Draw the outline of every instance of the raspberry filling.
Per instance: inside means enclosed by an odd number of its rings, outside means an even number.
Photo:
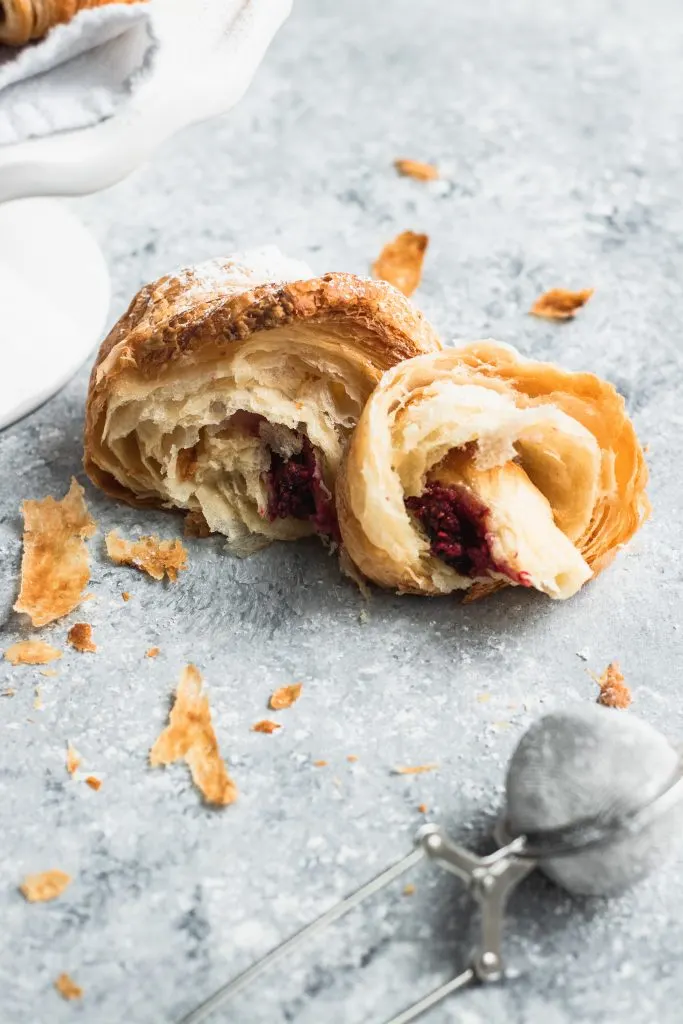
[[[278,518],[292,517],[301,520],[308,520],[319,534],[326,535],[339,543],[340,537],[333,499],[323,480],[319,458],[309,439],[304,437],[301,452],[286,459],[273,452],[271,456],[271,465],[267,477],[269,496],[267,515],[271,522]]]
[[[430,541],[431,554],[456,570],[460,575],[473,577],[485,577],[492,571],[504,574],[513,581],[525,586],[531,585],[528,575],[494,559],[491,552],[488,519],[490,509],[465,487],[447,487],[430,482],[421,496],[407,497],[405,504],[422,526]]]

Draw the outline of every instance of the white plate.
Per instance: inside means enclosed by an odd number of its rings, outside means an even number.
[[[0,204],[0,429],[34,409],[58,390],[89,356],[101,338],[109,307],[109,276],[103,256],[95,240],[83,225],[62,205],[50,199],[30,199]]]

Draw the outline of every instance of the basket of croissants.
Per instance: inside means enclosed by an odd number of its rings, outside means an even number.
[[[115,2],[125,4],[144,2],[144,0],[0,0],[0,44],[18,47],[43,38],[54,26],[71,21],[81,10],[99,7]]]

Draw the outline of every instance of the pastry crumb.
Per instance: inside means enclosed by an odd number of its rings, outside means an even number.
[[[201,510],[192,510],[184,517],[184,536],[188,538],[205,539],[211,535],[211,530]]]
[[[438,765],[434,763],[429,763],[427,764],[412,766],[397,766],[392,769],[392,774],[403,775],[410,775],[426,773],[437,769]]]
[[[131,593],[127,591],[122,591],[121,596],[124,602],[126,602],[130,601],[131,597]]]
[[[160,647],[150,647],[146,652],[145,657],[150,658],[154,658],[158,656],[160,652]]]
[[[317,760],[312,762],[313,766],[317,768],[320,768],[328,766],[328,761],[326,760]]]
[[[594,289],[590,288],[574,292],[560,288],[554,288],[546,292],[535,301],[530,310],[530,314],[542,318],[557,320],[567,320],[573,318],[577,310],[584,306],[594,293]]]
[[[15,689],[11,688],[6,688],[0,692],[0,697],[13,697],[16,693]]]
[[[85,778],[85,782],[89,787],[95,791],[97,791],[101,788],[102,784],[102,780],[95,776],[90,775]]]
[[[87,623],[75,623],[69,630],[67,636],[67,641],[78,651],[83,653],[88,652],[97,652],[97,647],[93,640],[92,626]]]
[[[422,181],[427,181],[439,179],[439,172],[437,167],[432,164],[407,158],[399,158],[394,161],[394,167],[400,175],[410,177]]]
[[[238,791],[234,782],[230,777],[220,753],[212,722],[208,698],[204,692],[201,674],[194,665],[188,665],[183,669],[169,717],[169,724],[155,742],[150,752],[149,758],[151,767],[164,766],[182,758],[188,765],[193,781],[208,804],[224,806],[232,803],[237,799]]]
[[[40,686],[36,686],[34,692],[34,699],[33,706],[35,710],[43,710],[44,706],[42,699],[41,690]]]
[[[281,710],[289,708],[300,698],[303,687],[302,683],[297,683],[281,687],[272,693],[269,702],[270,708],[274,710]]]
[[[624,681],[624,677],[620,670],[617,662],[611,662],[601,676],[596,680],[600,688],[600,692],[597,699],[597,703],[606,707],[620,709],[628,708],[632,702],[631,691]]]
[[[68,741],[67,745],[66,760],[66,768],[68,773],[72,775],[77,771],[81,763],[81,757],[77,750]]]
[[[72,880],[68,874],[57,869],[53,869],[40,873],[26,876],[24,880],[19,887],[20,891],[28,902],[44,902],[53,900],[62,894]]]
[[[359,760],[358,756],[353,754],[349,754],[346,758],[348,762],[353,763],[357,762]]]
[[[4,653],[4,657],[13,665],[42,665],[62,658],[62,652],[41,640],[34,639],[14,643]]]
[[[28,615],[34,627],[43,626],[66,615],[79,605],[84,598],[84,589],[90,578],[89,556],[85,542],[95,532],[96,524],[90,515],[85,501],[83,489],[73,477],[66,497],[60,500],[49,497],[39,500],[25,500],[22,506],[24,520],[23,553],[21,568],[21,589],[13,609]]]
[[[394,240],[386,244],[372,267],[372,277],[384,280],[393,285],[406,296],[411,296],[420,283],[424,258],[429,239],[427,235],[406,231],[397,236]]]
[[[117,531],[111,531],[105,538],[106,549],[109,556],[116,564],[132,565],[157,580],[162,580],[166,576],[173,582],[177,581],[178,572],[187,568],[187,551],[179,540],[161,540],[157,535],[143,536],[135,541],[129,541],[119,535]]]
[[[83,995],[83,990],[67,973],[62,973],[54,982],[54,987],[65,1000],[69,1001],[81,999]]]
[[[265,719],[257,722],[251,727],[251,731],[267,734],[271,734],[282,728],[282,724],[269,720]]]
[[[410,896],[414,895],[415,891],[415,885],[411,883],[407,883],[403,889],[403,896]]]
[[[426,814],[428,811],[428,806],[424,803],[422,803],[418,805],[418,811],[422,814]]]
[[[41,676],[50,678],[55,677],[59,674],[56,669],[44,669],[39,671]]]

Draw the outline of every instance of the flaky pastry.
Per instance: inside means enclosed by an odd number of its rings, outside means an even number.
[[[338,531],[333,496],[338,468],[349,437],[370,394],[383,372],[404,359],[441,348],[433,329],[402,295],[385,283],[338,273],[314,279],[307,266],[272,249],[213,261],[164,278],[142,289],[101,347],[91,378],[86,412],[85,467],[91,479],[110,495],[138,505],[184,508],[211,530],[226,534],[234,550],[244,553],[272,539],[293,539],[316,532],[336,540]]]
[[[20,46],[43,37],[54,26],[70,21],[80,10],[96,7],[115,2],[120,3],[133,3],[141,0],[0,0],[0,44]]]
[[[346,552],[361,572],[375,582],[407,592],[438,595],[475,587],[479,596],[506,583],[533,587],[555,598],[568,598],[608,563],[648,516],[647,473],[643,453],[621,397],[610,384],[589,373],[569,373],[554,365],[527,360],[509,346],[486,340],[412,359],[387,372],[364,409],[338,479],[337,498],[340,528]]]

